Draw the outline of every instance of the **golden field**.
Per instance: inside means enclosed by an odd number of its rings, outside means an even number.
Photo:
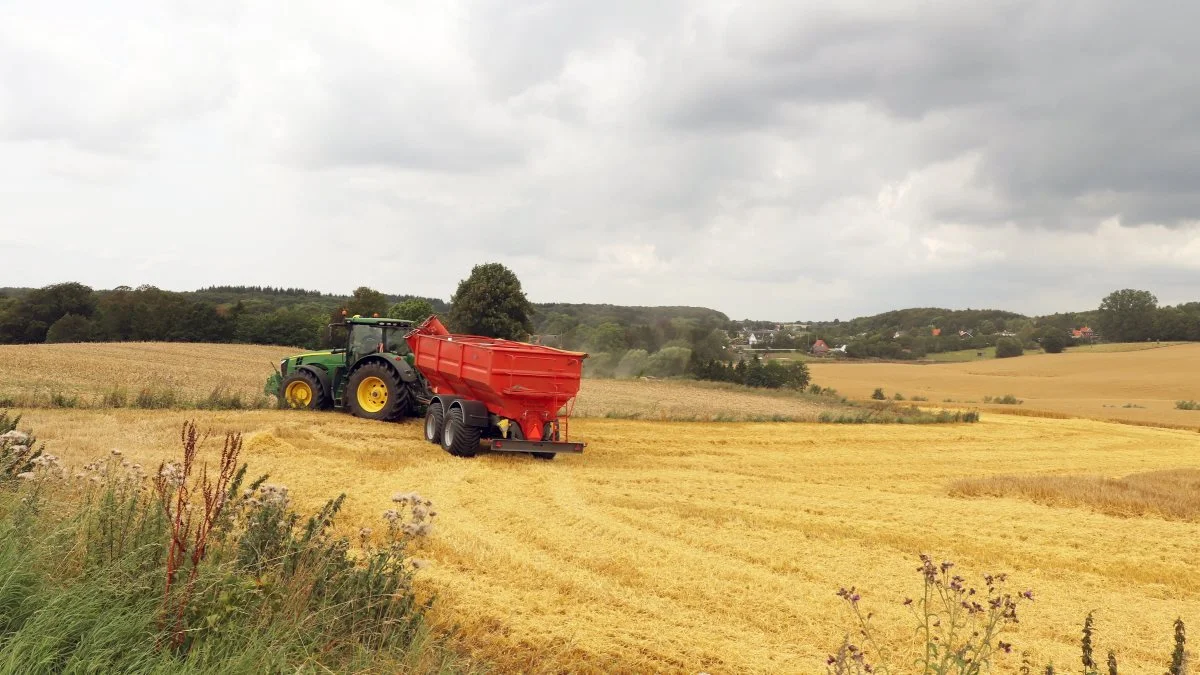
[[[1076,663],[1080,622],[1095,609],[1102,649],[1114,648],[1128,672],[1161,672],[1170,648],[1171,622],[1179,615],[1192,627],[1200,625],[1200,520],[1191,516],[1158,517],[1079,498],[1047,499],[1005,488],[994,496],[961,496],[961,480],[1032,475],[1057,485],[1162,472],[1190,478],[1200,466],[1200,433],[1082,419],[1044,419],[984,413],[981,423],[929,425],[828,425],[804,423],[710,423],[590,418],[573,421],[571,435],[589,443],[585,454],[544,462],[520,454],[457,459],[422,440],[419,421],[391,424],[360,420],[338,412],[35,409],[22,419],[68,464],[81,465],[116,448],[147,466],[176,453],[181,422],[194,418],[203,430],[244,432],[251,474],[270,473],[307,511],[346,491],[342,532],[379,526],[392,494],[416,490],[436,504],[437,528],[416,554],[432,563],[418,573],[422,589],[436,595],[435,622],[457,629],[462,648],[504,672],[818,673],[852,623],[834,591],[855,584],[884,635],[903,642],[913,631],[899,602],[919,591],[918,553],[954,560],[969,579],[986,572],[1009,572],[1016,591],[1032,588],[1036,595],[1011,641],[1041,662]],[[100,395],[114,378],[130,388],[166,381],[200,396],[219,385],[258,393],[272,362],[291,349],[212,345],[69,345],[0,348],[0,393],[23,390],[15,374],[48,388],[71,386],[81,394]],[[750,406],[778,406],[782,415],[812,404],[802,399],[678,383],[588,381],[576,411],[595,415],[676,416],[691,410],[701,417],[733,414]],[[960,366],[1042,372],[1071,363],[1024,358]],[[952,388],[974,379],[1022,382],[1038,376],[1026,374],[948,377]],[[1160,386],[1143,377],[1144,401],[1171,391],[1171,372]],[[1033,395],[1013,385],[979,387],[987,395],[1013,393],[1032,404]],[[867,377],[863,385],[913,395],[922,391]],[[899,366],[922,373],[953,372],[958,366]],[[817,381],[859,395],[854,389],[818,372]],[[1136,383],[1135,370],[1117,364],[1111,370]],[[1016,656],[999,663],[998,672],[1016,671]],[[1182,348],[1111,355],[1127,359]],[[880,368],[885,364],[816,366],[827,368]]]
[[[1154,348],[1117,351],[1123,345],[1100,345],[1069,350],[1061,354],[1029,354],[1020,357],[959,363],[919,364],[873,362],[809,362],[813,380],[853,398],[866,398],[879,386],[890,396],[899,391],[908,399],[915,395],[927,397],[932,404],[948,400],[1005,413],[1004,407],[1049,411],[1083,417],[1181,425],[1200,428],[1200,412],[1174,409],[1176,400],[1200,400],[1200,344],[1192,343]],[[1011,394],[1025,402],[1019,406],[982,406],[984,396],[999,396]]]
[[[265,381],[281,359],[302,351],[294,348],[244,345],[174,343],[86,343],[80,344],[0,345],[0,400],[11,399],[16,403],[32,400],[43,406],[53,393],[78,397],[84,407],[95,406],[109,392],[118,387],[133,397],[143,388],[175,390],[188,402],[202,399],[218,388],[241,395],[247,403],[262,395]],[[765,418],[813,419],[834,402],[815,402],[810,398],[782,394],[767,396],[715,384],[630,380],[587,380],[574,414],[581,416],[656,419],[726,419],[732,421]]]
[[[438,594],[437,622],[459,626],[465,649],[505,670],[536,672],[822,672],[821,662],[850,624],[833,593],[840,585],[857,585],[887,635],[899,639],[912,633],[898,602],[920,590],[914,562],[919,551],[955,560],[964,572],[1008,571],[1019,588],[1034,588],[1038,600],[1025,611],[1015,644],[1062,665],[1076,659],[1078,625],[1095,608],[1104,640],[1133,672],[1148,672],[1163,662],[1174,617],[1200,626],[1200,523],[1147,517],[1121,518],[1078,507],[1047,506],[1019,499],[953,497],[949,486],[955,479],[1000,474],[1124,474],[1200,466],[1200,436],[1194,433],[1081,420],[1053,420],[991,415],[978,424],[925,426],[671,423],[617,420],[578,420],[572,431],[590,444],[585,454],[544,462],[517,455],[456,459],[421,440],[418,422],[384,425],[329,412],[190,412],[203,428],[247,432],[246,455],[254,473],[268,472],[310,509],[341,491],[349,493],[343,527],[377,526],[393,492],[416,490],[436,502],[438,528],[418,555],[433,562],[420,573],[423,587]],[[57,453],[75,465],[118,448],[144,464],[172,453],[185,412],[155,411],[35,410],[24,418]]]

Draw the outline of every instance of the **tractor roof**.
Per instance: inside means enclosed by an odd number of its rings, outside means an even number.
[[[347,324],[371,325],[385,327],[413,327],[414,321],[388,318],[355,316],[344,319]]]

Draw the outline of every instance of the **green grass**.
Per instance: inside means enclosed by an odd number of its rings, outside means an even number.
[[[927,354],[921,361],[941,363],[952,363],[995,359],[995,347],[986,347],[981,349],[969,349],[945,352]]]
[[[78,394],[55,391],[33,391],[22,394],[0,397],[0,408],[10,409],[21,408],[122,408],[168,410],[200,409],[205,410],[234,410],[275,408],[277,404],[275,397],[264,394],[249,395],[218,386],[205,397],[192,398],[171,387],[145,387],[134,392],[121,387],[115,387],[105,393],[89,397],[82,397]]]
[[[209,473],[217,488],[205,487],[188,468],[167,470],[167,479],[150,481],[116,454],[86,467],[81,476],[65,475],[56,461],[28,462],[28,455],[11,471],[0,471],[0,672],[242,673],[247,672],[462,672],[467,666],[424,622],[429,605],[411,590],[414,566],[408,552],[411,541],[423,533],[404,528],[424,522],[416,513],[425,503],[415,496],[399,502],[382,544],[362,539],[353,555],[349,541],[330,534],[343,498],[332,499],[319,513],[307,518],[292,510],[285,491],[258,480],[244,487],[245,465],[235,472],[241,437],[228,436],[219,473],[226,482]],[[206,518],[203,505],[216,495],[225,495],[219,515]],[[0,460],[11,456],[16,438],[0,439]],[[20,422],[0,412],[0,433]],[[190,526],[182,529],[174,514],[192,513]],[[183,548],[172,563],[172,541],[183,541]],[[184,467],[190,466],[187,453],[189,434],[185,426]],[[207,523],[209,534],[202,544],[199,533]],[[34,445],[22,436],[20,448]]]

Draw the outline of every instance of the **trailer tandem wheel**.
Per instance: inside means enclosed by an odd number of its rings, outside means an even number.
[[[427,408],[425,419],[425,437],[427,441],[436,444],[440,444],[442,440],[444,429],[444,409],[441,402],[436,400],[430,402]]]
[[[466,424],[463,409],[459,406],[455,406],[446,412],[441,443],[442,447],[453,455],[461,457],[472,457],[476,455],[479,449],[481,432],[479,428]]]

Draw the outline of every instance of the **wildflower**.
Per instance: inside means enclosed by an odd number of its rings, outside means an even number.
[[[30,437],[26,434],[14,429],[0,435],[0,442],[9,442],[19,444],[25,443]]]
[[[1033,601],[1033,591],[1030,589],[1022,593],[1021,596],[1028,600]]]
[[[910,598],[904,598],[906,599],[902,602],[904,606],[908,606],[912,605],[914,599]]]
[[[365,539],[369,538],[373,532],[372,528],[366,527],[360,528],[359,534],[360,538]]]
[[[1011,653],[1012,649],[1012,644],[1001,641],[997,643],[999,648],[1006,653]]]

